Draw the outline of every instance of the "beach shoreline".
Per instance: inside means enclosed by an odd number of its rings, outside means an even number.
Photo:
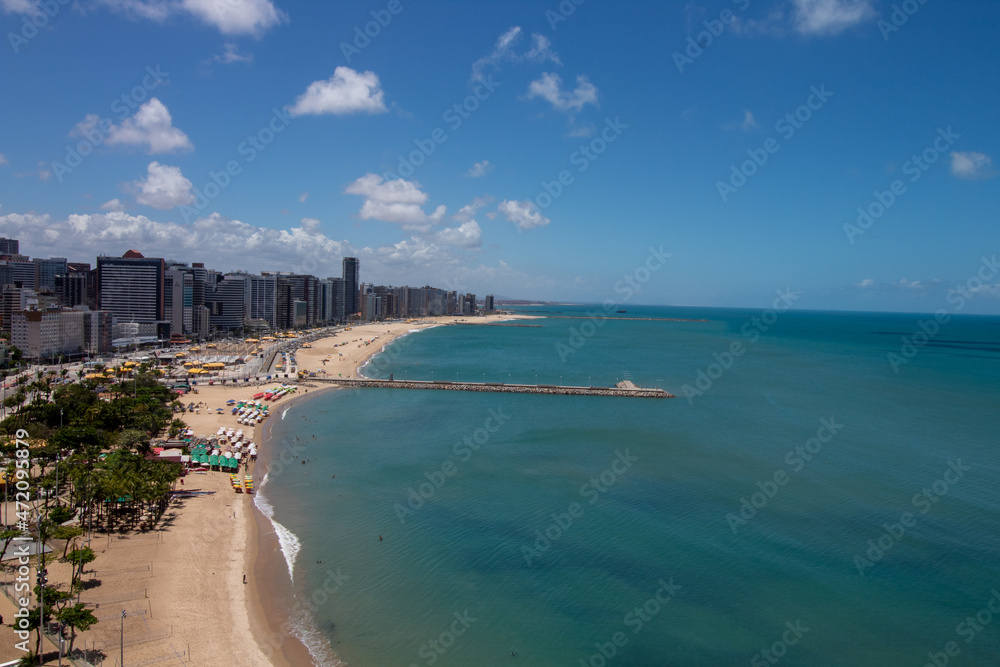
[[[312,650],[331,655],[336,655],[331,645],[308,647],[289,625],[289,615],[297,606],[295,591],[272,519],[265,515],[255,501],[253,516],[256,528],[256,543],[248,551],[254,550],[253,560],[254,586],[247,601],[252,619],[250,624],[257,628],[256,639],[262,653],[273,655],[275,667],[316,665]],[[374,323],[351,327],[313,342],[310,347],[296,350],[298,368],[334,371],[352,377],[363,377],[364,366],[396,340],[423,330],[456,323],[469,324],[469,318],[424,318],[415,322]],[[259,428],[259,453],[255,478],[259,484],[286,447],[274,439],[271,432],[276,420],[280,420],[285,412],[337,388],[327,386],[313,387],[305,379],[299,382],[300,390],[279,404],[280,409]],[[498,315],[485,318],[474,318],[472,323],[486,324],[515,319],[529,319],[530,316]],[[338,353],[333,366],[318,367],[324,359]],[[267,499],[266,484],[260,490]],[[311,618],[307,622],[315,624],[315,619]]]
[[[141,592],[141,598],[113,605],[142,613],[133,617],[135,646],[126,648],[131,660],[156,659],[169,652],[179,653],[176,664],[236,664],[265,667],[298,667],[318,663],[290,623],[299,606],[274,524],[258,505],[256,495],[234,493],[228,475],[217,472],[187,474],[176,489],[201,493],[172,501],[153,539],[137,535],[97,539],[95,548],[102,545],[90,576],[103,582],[94,592],[92,602]],[[413,332],[450,324],[482,324],[529,317],[513,315],[466,318],[424,318],[410,321],[353,325],[296,350],[297,370],[334,376],[361,377],[358,369],[394,341]],[[235,426],[235,418],[226,407],[228,400],[248,400],[265,388],[259,383],[225,385],[198,383],[197,392],[184,398],[201,406],[198,413],[177,414],[197,437],[215,435],[219,426]],[[272,424],[288,409],[335,388],[313,386],[289,373],[289,380],[274,375],[265,386],[276,386],[284,381],[299,385],[297,391],[270,405],[273,415],[260,424],[242,427],[247,437],[258,444],[259,458],[239,473],[250,472],[258,489],[267,470],[274,469],[281,447],[270,435]],[[79,636],[79,646],[96,639],[98,646],[112,644],[111,630],[119,624],[108,621]],[[128,572],[141,568],[141,580],[134,575],[116,576],[116,572]]]

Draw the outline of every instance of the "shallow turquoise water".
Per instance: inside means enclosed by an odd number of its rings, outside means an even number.
[[[263,491],[280,522],[302,542],[294,564],[297,596],[315,602],[314,623],[349,665],[744,665],[770,657],[794,665],[922,665],[953,640],[962,652],[951,664],[1000,664],[1000,619],[973,626],[959,624],[983,609],[1000,584],[1000,450],[1000,318],[953,318],[895,372],[888,359],[928,316],[790,311],[765,326],[756,310],[629,307],[626,317],[705,318],[707,322],[537,320],[538,327],[441,327],[406,337],[365,369],[369,376],[604,385],[626,378],[679,395],[671,400],[392,390],[340,390],[297,404],[273,430],[273,443],[295,444],[298,463],[272,472]],[[588,308],[567,306],[541,313],[584,315]],[[339,572],[340,587],[330,585],[330,571]]]

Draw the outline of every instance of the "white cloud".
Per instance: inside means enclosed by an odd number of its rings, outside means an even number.
[[[228,35],[237,35],[241,34],[258,35],[277,25],[288,20],[288,15],[276,8],[271,0],[100,0],[100,4],[131,17],[151,20],[162,23],[173,15],[184,14],[194,17]]]
[[[318,232],[321,226],[321,221],[315,218],[305,217],[301,218],[300,222],[302,229],[312,232]]]
[[[493,165],[487,160],[482,160],[484,161],[477,162],[468,170],[467,175],[474,178],[485,176],[488,173],[493,170]]]
[[[345,114],[362,112],[373,113],[383,113],[387,112],[378,76],[373,71],[358,72],[348,67],[338,66],[330,79],[317,81],[310,84],[305,93],[298,97],[294,106],[289,111],[294,116],[304,115]]]
[[[1000,298],[1000,283],[994,284],[986,284],[970,287],[969,292],[976,296],[984,296],[994,298]]]
[[[287,229],[273,229],[254,226],[213,213],[188,224],[156,221],[141,215],[130,215],[121,211],[93,214],[73,214],[63,220],[53,220],[49,215],[17,214],[0,215],[0,235],[32,239],[32,254],[40,256],[58,256],[91,260],[98,255],[120,255],[129,248],[139,249],[146,257],[161,257],[205,262],[211,268],[224,271],[237,269],[287,271],[303,266],[309,258],[329,263],[309,270],[316,275],[340,275],[340,257],[356,255],[356,249],[347,242],[329,239],[308,219],[300,226]]]
[[[138,203],[151,206],[158,209],[165,210],[181,205],[189,205],[195,200],[191,192],[192,183],[182,175],[181,170],[177,167],[169,166],[153,161],[148,166],[148,174],[145,180],[131,182],[131,188],[135,193],[135,198]]]
[[[446,211],[446,206],[438,206],[432,215],[427,215],[422,208],[429,196],[420,190],[419,182],[400,179],[384,181],[382,177],[370,172],[345,188],[345,193],[363,196],[366,199],[359,212],[361,219],[373,219],[400,224],[406,229],[422,231],[428,231],[432,225],[440,222]]]
[[[567,136],[573,138],[589,137],[595,135],[597,127],[589,123],[583,123],[577,124],[574,119],[570,124],[570,128],[568,132]]]
[[[929,281],[922,281],[918,280],[914,281],[910,281],[905,278],[901,278],[900,280],[891,283],[892,287],[908,290],[923,290],[928,288],[930,283],[934,284],[942,282],[939,279],[933,279]]]
[[[960,178],[972,180],[976,180],[990,178],[997,174],[993,169],[991,158],[985,154],[974,152],[951,152],[951,170],[952,174]]]
[[[288,19],[287,15],[276,7],[270,0],[181,0],[181,7],[186,11],[196,16],[209,25],[214,25],[224,34],[260,34]]]
[[[454,221],[465,222],[473,219],[479,210],[486,206],[493,198],[488,196],[474,198],[471,203],[461,208],[453,217]]]
[[[133,116],[124,120],[120,125],[110,125],[105,141],[106,145],[119,145],[145,147],[149,154],[166,153],[192,150],[193,146],[186,134],[172,125],[172,118],[166,106],[155,97],[140,106]],[[85,136],[94,132],[100,118],[96,115],[91,114],[75,126],[70,136]]]
[[[868,289],[876,287],[876,280],[868,278],[870,279],[865,279],[860,282],[856,284],[856,286],[863,289]]]
[[[793,0],[793,20],[797,31],[803,34],[812,35],[835,34],[875,16],[875,12],[872,6],[872,0]]]
[[[455,228],[445,228],[436,233],[434,238],[441,243],[469,249],[481,247],[482,231],[476,220],[470,220]]]
[[[12,213],[0,216],[0,236],[11,238],[32,238],[32,255],[66,257],[76,261],[92,261],[98,255],[120,255],[131,247],[150,257],[160,257],[205,263],[210,268],[222,271],[307,271],[317,276],[339,275],[343,255],[360,257],[367,279],[387,284],[453,286],[461,291],[506,293],[510,295],[566,287],[549,278],[519,272],[500,260],[494,265],[470,265],[469,248],[448,244],[447,240],[464,240],[458,235],[446,240],[415,237],[378,247],[356,247],[346,240],[335,240],[324,235],[317,220],[306,217],[297,227],[277,229],[254,226],[213,213],[188,224],[153,220],[144,216],[117,212],[74,214],[65,219],[54,219],[49,215]],[[469,225],[462,234],[467,240],[474,237],[475,229]]]
[[[212,60],[217,63],[224,64],[228,64],[240,62],[244,62],[249,64],[253,62],[253,53],[244,54],[239,52],[238,46],[234,43],[229,42],[224,44],[223,52],[214,56]]]
[[[540,79],[530,82],[527,96],[529,100],[538,96],[551,103],[556,110],[567,112],[579,112],[587,103],[597,106],[598,89],[583,75],[577,76],[577,88],[571,91],[561,91],[562,79],[555,73],[543,73]]]
[[[520,27],[514,26],[501,35],[498,39],[493,50],[489,55],[479,59],[472,65],[472,78],[475,82],[485,78],[484,70],[488,68],[497,69],[504,63],[513,63],[532,62],[541,63],[549,61],[561,64],[557,54],[551,48],[549,40],[541,34],[531,34],[531,46],[528,51],[518,52],[515,48],[523,35]]]
[[[38,161],[38,176],[41,181],[46,181],[50,178],[51,174],[50,170],[45,167],[49,166],[43,161]]]
[[[503,200],[498,207],[498,211],[504,215],[508,221],[512,222],[518,230],[523,231],[548,225],[550,220],[541,214],[531,201]]]
[[[0,153],[0,165],[3,165],[8,164],[8,160],[4,154]]]
[[[36,14],[39,12],[38,8],[39,0],[0,0],[0,5],[6,14]]]
[[[105,211],[109,211],[120,212],[124,210],[124,206],[118,198],[114,198],[100,205],[99,209]]]
[[[725,130],[734,130],[741,129],[746,131],[755,128],[757,125],[755,118],[752,112],[748,110],[744,110],[743,120],[724,123],[721,127]]]

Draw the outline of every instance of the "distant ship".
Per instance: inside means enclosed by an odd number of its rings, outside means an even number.
[[[628,311],[624,310],[618,310],[615,312],[620,313],[625,313]]]

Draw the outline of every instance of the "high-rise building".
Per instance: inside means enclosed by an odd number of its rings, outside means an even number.
[[[170,333],[182,335],[186,332],[185,324],[184,289],[185,272],[169,267],[164,273],[164,319],[170,322]]]
[[[360,264],[358,258],[352,257],[343,257],[343,263],[342,276],[345,283],[345,314],[351,315],[359,312],[360,308],[359,297],[359,278]]]
[[[462,299],[462,315],[474,315],[476,312],[476,299],[475,295],[471,293],[466,293]]]
[[[207,280],[208,274],[203,263],[192,263],[190,271],[192,275],[192,326],[191,333],[199,339],[205,339],[209,333],[209,310],[206,306],[206,294],[208,287]]]
[[[106,354],[112,350],[112,315],[106,311],[84,310],[83,314],[84,318],[83,347],[84,351],[91,355]]]
[[[331,312],[331,321],[336,322],[344,322],[346,315],[346,292],[345,288],[346,282],[343,278],[330,277],[328,280],[331,286],[332,307]]]
[[[207,305],[210,311],[211,327],[218,331],[229,331],[235,329],[240,329],[244,326],[249,298],[249,282],[246,275],[226,275],[206,296]]]
[[[35,274],[36,272],[34,263],[24,259],[0,260],[0,285],[16,284],[21,287],[35,289]]]
[[[0,327],[4,333],[11,332],[12,318],[13,312],[25,310],[30,306],[37,306],[37,295],[34,290],[29,288],[17,287],[13,284],[5,284],[0,295]]]
[[[495,310],[494,303],[494,295],[490,294],[485,297],[483,310],[487,312],[492,312]]]
[[[50,258],[48,259],[36,258],[33,261],[35,271],[34,284],[36,289],[46,289],[55,291],[55,280],[56,276],[68,274],[67,258]]]
[[[156,335],[165,338],[169,337],[169,326],[164,317],[164,280],[165,264],[163,258],[146,258],[134,250],[130,250],[121,257],[97,257],[97,276],[98,308],[110,312],[116,322],[134,322],[155,325]]]
[[[54,291],[62,306],[71,308],[82,305],[89,307],[92,311],[96,309],[96,271],[92,271],[89,263],[67,263],[67,271],[65,275],[56,275],[55,280],[55,287]]]
[[[11,239],[0,237],[0,255],[19,255],[19,241],[16,239]]]
[[[317,312],[318,321],[322,323],[327,323],[333,320],[333,287],[331,279],[320,279],[318,283],[319,304]]]
[[[272,329],[277,327],[277,277],[268,275],[258,276],[252,275],[247,277],[249,285],[248,317],[251,322],[262,322]]]
[[[202,263],[194,263],[190,266],[176,262],[165,264],[164,281],[164,319],[170,321],[171,333],[188,335],[198,339],[206,338],[209,334],[210,322],[210,310],[206,305],[206,294],[211,288],[208,272]],[[211,272],[213,279],[217,274]]]
[[[17,311],[12,314],[11,341],[13,345],[21,349],[26,358],[43,360],[55,358],[59,355],[75,355],[84,352],[84,311]]]

